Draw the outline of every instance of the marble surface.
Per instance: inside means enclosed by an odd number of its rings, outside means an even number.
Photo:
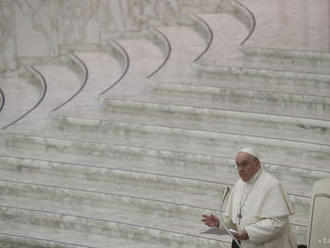
[[[211,28],[215,37],[219,37],[216,39],[214,39],[209,49],[206,54],[202,57],[201,61],[206,61],[206,63],[217,64],[231,64],[236,63],[242,59],[242,55],[238,48],[240,43],[243,41],[248,34],[248,30],[245,25],[241,22],[233,15],[224,13],[225,14],[212,14],[200,15],[201,18],[206,21]]]
[[[1,0],[0,3],[0,71],[7,69],[15,69],[17,64],[16,63],[16,46],[15,42],[16,38],[15,31],[15,25],[14,6],[13,1],[9,0]]]
[[[128,0],[124,1],[116,0],[73,0],[69,1],[57,0],[19,0],[15,1],[7,0],[1,0],[0,5],[0,70],[15,69],[17,65],[16,58],[37,57],[51,57],[58,56],[62,47],[65,46],[96,45],[100,44],[100,34],[105,31],[119,33],[126,31],[138,31],[151,25],[172,24],[176,24],[179,19],[181,23],[189,20],[189,12],[193,12],[206,3],[199,1],[186,1],[166,0],[162,1],[152,0]],[[207,7],[211,7],[216,5],[216,0],[211,0],[207,2]]]
[[[274,0],[270,2],[267,0],[241,0],[241,2],[252,11],[256,19],[256,28],[253,34],[246,44],[247,46],[298,50],[319,51],[326,52],[330,52],[330,2],[327,0],[289,0]]]
[[[100,119],[90,120],[84,119],[76,112],[78,118],[71,118],[72,127],[62,126],[69,129],[85,125],[91,133],[87,134],[78,129],[77,136],[63,132],[61,136],[51,130],[46,116],[51,108],[69,97],[69,92],[75,92],[80,84],[79,75],[62,65],[37,65],[49,83],[47,98],[30,119],[26,119],[9,131],[27,132],[30,126],[36,129],[42,127],[50,133],[38,130],[38,135],[29,137],[17,135],[6,136],[8,149],[16,147],[20,153],[12,151],[11,155],[28,156],[54,162],[56,160],[94,165],[101,163],[111,166],[123,166],[127,169],[159,173],[158,168],[162,168],[164,173],[171,176],[206,178],[195,168],[200,168],[211,178],[219,175],[219,182],[227,183],[228,177],[220,173],[216,174],[215,167],[228,168],[225,161],[234,154],[234,146],[249,145],[259,147],[274,171],[283,176],[283,180],[294,195],[302,221],[307,221],[308,207],[304,179],[313,180],[310,169],[311,162],[316,175],[322,171],[330,171],[325,162],[329,159],[328,146],[312,139],[314,143],[296,141],[297,133],[288,135],[283,139],[272,137],[264,132],[265,122],[261,121],[252,127],[255,133],[247,132],[246,128],[247,122],[243,119],[232,121],[241,127],[232,134],[227,129],[223,132],[201,130],[202,123],[194,128],[182,118],[177,127],[168,126],[164,123],[153,125],[147,122],[155,115],[147,115],[145,123],[134,117],[142,118],[134,107],[130,108],[133,123],[118,123],[125,120],[118,118],[116,123],[104,125]],[[149,47],[147,41],[134,39],[118,40],[125,47],[130,57],[131,66],[127,75],[111,92],[104,96],[103,103],[109,99],[122,99],[147,103],[164,103],[163,108],[170,114],[182,115],[179,111],[166,108],[170,104],[183,108],[189,107],[193,113],[203,109],[212,115],[213,110],[223,108],[228,104],[234,110],[231,102],[238,99],[237,94],[245,101],[257,99],[259,93],[247,86],[243,95],[237,87],[241,80],[237,77],[231,81],[233,90],[221,98],[215,88],[204,85],[187,87],[179,83],[182,79],[191,84],[190,78],[203,82],[191,66],[191,62],[205,47],[204,41],[194,30],[182,26],[159,28],[171,41],[172,51],[170,59],[162,71],[150,79],[145,78],[150,68],[163,55],[151,43]],[[229,15],[206,15],[207,21],[214,24],[214,45],[205,56],[216,61],[219,56],[226,62],[241,57],[236,48],[247,32],[245,26]],[[107,55],[98,53],[91,54],[79,53],[81,59],[85,61],[90,72],[89,82],[74,103],[81,99],[81,112],[94,111],[102,118],[113,118],[113,109],[99,108],[95,93],[88,90],[103,89],[104,84],[112,75],[108,68],[113,64]],[[87,34],[90,27],[96,24],[100,8],[95,7],[99,2],[95,0],[81,0],[82,4],[78,17],[70,24],[75,9],[69,0],[52,1],[67,9],[61,16],[64,26],[56,31],[66,33],[69,37],[63,37],[58,41],[78,44],[85,42],[94,42],[94,34]],[[171,1],[157,2],[150,1],[147,10],[140,1],[126,1],[121,12],[114,11],[120,18],[123,12],[130,16],[130,20],[121,19],[108,28],[114,31],[139,28],[143,26],[145,13],[155,16],[152,10],[164,6],[170,12],[162,11],[166,17],[181,11],[168,3]],[[305,242],[306,225],[295,231],[301,242]],[[176,81],[178,90],[186,94],[172,95],[171,84]],[[1,176],[5,178],[23,180],[23,178],[9,173]],[[284,97],[276,93],[268,99],[289,97],[282,87]],[[245,82],[251,82],[257,78],[247,73]],[[157,192],[156,196],[169,200],[168,194]],[[217,77],[217,83],[228,83],[227,78]],[[274,115],[272,124],[277,128],[278,116]],[[55,178],[41,176],[40,180],[50,181]],[[283,79],[284,84],[288,78],[281,78],[282,74],[276,74],[279,81]],[[299,128],[304,129],[309,128],[294,119],[299,124]],[[125,1],[112,1],[116,7]],[[120,191],[115,188],[102,186],[102,189],[107,189]],[[86,24],[85,34],[78,32]],[[317,127],[313,126],[309,131],[311,136]],[[75,183],[71,185],[77,187],[85,184]],[[133,175],[129,180],[141,179]],[[150,196],[149,191],[145,191],[143,196]],[[194,198],[192,202],[197,204],[199,199]],[[290,103],[295,103],[296,98],[292,98]],[[91,11],[89,15],[83,16],[85,12]],[[104,18],[104,29],[108,25]],[[190,226],[181,229],[186,232]],[[153,189],[152,185],[148,184],[148,189]],[[138,220],[136,224],[146,224]],[[266,24],[264,35],[268,32]],[[24,126],[29,120],[31,125]],[[126,192],[136,193],[130,189]],[[40,12],[47,10],[41,7]],[[26,1],[26,5],[34,1]],[[197,195],[189,194],[189,198]],[[36,18],[31,13],[30,18]],[[277,82],[272,77],[271,82]],[[86,8],[90,3],[91,9]],[[101,124],[96,127],[93,123]],[[46,1],[36,3],[50,3]],[[293,133],[286,125],[286,129]],[[298,178],[305,173],[305,177]],[[68,182],[73,182],[71,177]],[[50,136],[45,138],[38,136]],[[163,82],[169,80],[173,82]]]
[[[139,0],[129,0],[125,1],[115,0],[100,0],[100,24],[103,30],[115,32],[125,31],[138,31],[145,27],[147,27],[149,24],[154,25],[160,24],[162,20],[174,20],[180,17],[181,9],[180,1],[172,0],[159,1],[155,0],[147,0],[143,1]]]
[[[27,57],[54,56],[58,54],[58,33],[56,24],[58,15],[55,1],[47,0],[44,1],[40,0],[17,0],[15,3],[16,34],[17,52],[19,57]]]
[[[4,127],[14,121],[20,117],[28,111],[36,104],[40,97],[40,90],[37,84],[30,79],[14,76],[9,77],[0,77],[0,88],[2,89],[5,96],[5,103],[2,110],[0,114],[0,128]]]
[[[313,60],[313,56],[309,56],[305,53],[314,54],[329,53],[329,19],[328,12],[329,2],[322,0],[317,0],[312,3],[304,1],[292,1],[290,4],[282,0],[276,0],[271,3],[265,1],[249,0],[242,0],[243,4],[249,8],[254,14],[256,21],[256,26],[255,30],[245,44],[243,48],[253,48],[261,54],[260,57],[255,56],[252,60],[252,55],[248,57],[243,53],[240,44],[249,33],[249,28],[244,25],[237,17],[226,13],[208,14],[204,14],[198,15],[208,23],[217,39],[214,39],[209,50],[199,61],[201,64],[213,66],[227,66],[257,68],[262,68],[270,70],[287,70],[289,65],[291,71],[306,73],[317,73],[328,74],[330,71],[328,66],[322,60],[320,56]],[[279,50],[284,53],[293,54],[298,51],[300,59],[295,58],[285,60],[285,56],[281,55]],[[262,56],[266,57],[261,51],[272,49],[275,56],[267,61]],[[215,67],[214,70],[220,69]]]
[[[51,57],[58,56],[62,47],[70,47],[86,45],[100,45],[100,38],[104,32],[119,33],[126,31],[139,31],[150,26],[186,24],[190,22],[189,15],[193,13],[211,13],[221,12],[229,0],[218,1],[214,0],[203,1],[199,0],[127,0],[123,1],[117,0],[72,0],[68,1],[60,0],[0,0],[0,71],[8,69],[15,69],[20,58],[31,57]],[[270,2],[266,0],[241,0],[240,2],[249,8],[255,15],[257,22],[255,32],[246,44],[253,47],[259,47],[316,51],[330,52],[330,3],[326,0],[293,0],[289,1],[283,0],[275,0]]]
[[[60,36],[60,44],[79,44],[83,43],[87,44],[94,43],[99,43],[99,31],[98,14],[99,0],[71,0],[69,1],[59,1],[58,6],[59,10],[58,25]]]

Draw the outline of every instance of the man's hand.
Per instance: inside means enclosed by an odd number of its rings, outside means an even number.
[[[238,240],[248,240],[249,238],[248,234],[245,229],[243,229],[236,234],[234,234],[234,237]]]
[[[203,222],[210,227],[219,227],[219,218],[213,215],[214,214],[209,215],[209,216],[204,214],[203,216],[202,214],[203,219],[201,221]]]

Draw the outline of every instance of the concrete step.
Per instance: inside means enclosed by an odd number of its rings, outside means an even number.
[[[61,159],[66,156],[70,161],[81,161],[83,164],[85,159],[91,163],[98,162],[102,164],[110,162],[113,164],[120,164],[124,161],[127,166],[133,166],[143,171],[147,170],[153,173],[158,173],[160,170],[162,174],[176,175],[176,173],[188,173],[187,177],[195,177],[186,169],[190,168],[203,179],[223,182],[228,183],[233,182],[232,178],[225,180],[225,178],[219,177],[213,173],[218,166],[231,174],[236,174],[235,169],[231,166],[234,164],[235,150],[236,145],[231,145],[227,147],[223,145],[208,145],[208,149],[201,150],[200,143],[204,141],[198,138],[198,144],[193,144],[199,147],[198,152],[192,153],[191,144],[183,146],[177,149],[170,150],[168,144],[164,144],[164,147],[159,146],[155,149],[155,145],[149,141],[150,145],[149,149],[144,142],[144,146],[133,146],[132,139],[128,140],[124,139],[127,144],[119,144],[96,141],[89,141],[80,139],[58,138],[12,134],[3,137],[5,144],[2,152],[19,156],[29,156],[33,155],[42,158],[50,157],[56,159]],[[289,182],[298,183],[302,189],[298,192],[300,193],[310,187],[317,180],[329,175],[329,169],[321,158],[316,156],[317,154],[322,155],[322,151],[312,152],[312,149],[318,145],[279,141],[282,147],[276,146],[270,146],[256,141],[263,149],[260,148],[262,156],[261,160],[270,168],[273,173],[280,178],[285,178]],[[229,145],[228,135],[223,134],[222,138],[219,133],[217,137],[225,143]],[[241,144],[250,137],[238,135]],[[161,137],[159,132],[156,139],[161,146]],[[309,163],[315,164],[313,170],[310,169]],[[169,136],[167,132],[162,134],[166,137]],[[289,147],[290,143],[298,148]],[[178,170],[172,173],[173,168]],[[266,147],[269,151],[264,151]],[[211,176],[208,174],[212,170]],[[215,136],[212,140],[216,141]],[[298,157],[295,153],[300,154]]]
[[[156,70],[164,63],[164,49],[154,44],[151,39],[121,39],[117,42],[122,45],[125,49],[129,58],[129,68],[125,76],[118,85],[105,94],[104,97],[114,98],[115,97],[129,97],[133,95],[143,95],[148,89],[147,83],[148,83],[147,77]],[[173,78],[184,76],[191,74],[192,70],[189,63],[201,53],[205,48],[204,40],[202,38],[192,27],[184,26],[170,26],[166,27],[162,26],[157,28],[157,29],[168,43],[168,50],[167,59],[165,65],[152,76],[152,79],[165,78]],[[181,67],[177,67],[179,63]]]
[[[184,176],[179,169],[172,169],[173,175],[162,174],[161,172],[166,172],[166,168],[159,172],[159,174],[148,172],[148,166],[144,166],[147,172],[142,171],[144,165],[136,166],[135,170],[129,170],[122,167],[95,165],[50,161],[38,160],[29,158],[7,157],[2,156],[1,161],[2,179],[11,178],[11,180],[24,180],[24,182],[37,183],[45,184],[60,187],[66,186],[75,189],[80,189],[82,184],[84,189],[88,190],[105,192],[110,194],[133,195],[137,197],[184,205],[202,208],[216,209],[219,204],[219,198],[222,193],[223,187],[227,185],[232,186],[237,179],[237,175],[221,167],[217,168],[214,172],[215,176],[211,177],[212,173],[208,172],[211,179],[218,179],[219,181],[206,180],[190,177],[189,173],[197,175],[201,170],[189,170]],[[290,197],[296,206],[297,214],[294,222],[306,224],[308,218],[310,187],[301,188],[299,193],[299,183],[290,181],[289,177],[279,179],[283,182],[285,187],[289,189]],[[268,171],[271,171],[272,166],[265,166]],[[204,199],[208,200],[200,202],[198,199]],[[156,163],[153,169],[158,169]],[[177,193],[172,193],[174,188]],[[139,186],[134,187],[134,183]],[[70,180],[67,179],[70,174]],[[52,179],[48,178],[52,175]]]
[[[205,47],[204,50],[200,52],[200,54],[193,59],[194,62],[198,60],[206,54],[209,49],[213,41],[213,35],[212,31],[208,25],[198,14],[190,15],[193,22],[193,26],[191,27],[201,36],[205,43]]]
[[[107,167],[100,167],[83,164],[76,164],[60,162],[41,161],[30,159],[7,159],[7,163],[1,166],[2,174],[0,178],[3,180],[9,179],[13,181],[20,181],[28,183],[35,183],[60,187],[66,187],[76,189],[82,189],[99,192],[132,196],[183,205],[215,209],[218,207],[220,198],[225,185],[218,182],[194,179],[186,177],[163,175],[165,174],[153,174],[145,172]]]
[[[196,148],[196,152],[202,152],[207,153],[210,149],[207,144],[205,149],[199,145],[203,144],[203,139],[212,139],[214,143],[218,136],[219,140],[214,146],[222,146],[221,141],[226,138],[220,134],[222,133],[215,132],[195,130],[185,128],[185,129],[173,127],[157,126],[146,124],[129,123],[110,121],[102,121],[78,117],[58,116],[58,129],[67,136],[70,134],[74,134],[78,137],[83,137],[90,140],[94,139],[107,141],[110,140],[118,144],[123,144],[130,145],[135,144],[139,146],[149,147],[151,148],[155,145],[150,141],[157,140],[158,147],[165,149],[172,147],[173,150],[182,150],[186,152],[190,152],[194,150],[193,144],[198,143],[199,149]],[[296,174],[296,177],[287,177],[286,174],[279,173],[283,166],[277,167],[276,166],[272,169],[275,174],[291,183],[294,182],[297,184],[294,188],[296,189],[300,188],[299,192],[300,194],[305,191],[310,191],[314,181],[326,176],[327,178],[328,174],[320,171],[320,177],[316,177],[315,180],[309,180],[309,184],[306,184],[306,180],[301,181],[302,178],[307,178],[301,173]],[[301,146],[308,146],[313,144],[303,143],[299,145],[297,141],[290,141],[293,143],[297,142],[297,149]],[[284,149],[288,150],[291,148],[285,147],[283,141],[280,141]],[[180,144],[185,142],[189,143],[189,145],[184,146]],[[269,143],[273,142],[278,140],[269,139]],[[292,168],[296,166],[287,165]],[[309,178],[311,173],[307,173]],[[56,131],[52,131],[52,133],[56,133]],[[59,137],[61,133],[56,136]],[[178,145],[179,147],[173,146]]]
[[[307,92],[312,95],[327,96],[330,94],[330,76],[325,74],[289,71],[288,66],[286,69],[278,70],[275,68],[264,69],[266,68],[254,68],[249,65],[235,66],[224,65],[222,66],[199,62],[191,65],[199,74],[194,78],[192,78],[187,82],[192,83],[198,83],[203,82],[203,85],[210,86],[218,86],[231,87],[234,85],[240,88],[269,89],[287,92],[304,94]]]
[[[152,79],[180,77],[182,76],[189,75],[192,71],[189,63],[201,53],[205,48],[204,42],[200,35],[191,27],[185,26],[164,26],[156,28],[158,31],[168,43],[168,52],[166,56],[166,63],[158,71],[158,69],[164,62],[164,48],[154,44],[151,39],[121,39],[117,41],[126,51],[129,58],[129,68],[125,76],[118,85],[105,94],[104,97],[114,98],[115,97],[129,97],[133,95],[143,95],[147,89],[147,77],[157,70],[157,73],[152,75]],[[180,63],[180,67],[176,66]]]
[[[81,216],[77,216],[48,211],[40,211],[31,209],[6,206],[0,207],[0,214],[1,218],[6,220],[1,223],[1,227],[3,231],[26,236],[34,236],[38,235],[39,240],[47,238],[53,240],[62,241],[66,240],[66,243],[80,244],[89,246],[92,245],[96,247],[106,247],[126,244],[127,241],[130,247],[135,242],[138,247],[171,247],[183,247],[181,246],[199,247],[206,244],[209,247],[221,247],[221,241],[214,239],[163,230],[113,221],[105,219],[89,218]]]
[[[252,146],[259,150],[263,161],[267,163],[274,163],[308,169],[310,163],[314,163],[314,170],[329,171],[326,165],[326,160],[329,159],[329,144],[300,142],[295,140],[270,138],[259,136],[244,135],[240,133],[219,132],[177,128],[164,126],[158,126],[143,124],[119,123],[86,119],[88,120],[70,121],[75,125],[70,125],[64,121],[64,125],[59,127],[60,131],[56,133],[56,129],[42,128],[34,131],[43,130],[45,136],[42,136],[30,130],[27,131],[28,135],[22,135],[15,133],[7,133],[3,135],[5,143],[8,147],[15,146],[23,147],[28,146],[28,142],[37,147],[42,146],[47,146],[48,140],[68,147],[75,149],[74,144],[78,142],[96,144],[100,143],[112,147],[117,145],[122,146],[127,146],[144,147],[148,149],[156,147],[161,149],[209,155],[213,156],[217,154],[231,158],[235,158],[237,147]],[[93,132],[94,127],[100,126],[100,132]]]
[[[121,32],[116,35],[110,32],[102,32],[101,37],[102,48],[110,52],[115,57],[119,58],[123,62],[125,62],[121,64],[125,65],[127,61],[124,61],[126,56],[130,61],[129,62],[130,66],[132,62],[136,63],[136,58],[142,54],[152,60],[153,66],[147,65],[133,65],[134,67],[138,66],[147,68],[151,69],[149,75],[154,72],[156,73],[155,70],[162,65],[168,56],[169,52],[169,46],[168,42],[163,34],[158,30],[157,26],[153,26],[143,29],[139,31],[127,32]],[[114,45],[121,49],[113,50]],[[161,51],[162,58],[159,57]]]
[[[200,55],[205,49],[205,42],[204,37],[201,36],[199,30],[198,32],[194,26],[164,26],[157,29],[165,36],[169,43],[171,52],[168,60],[166,64],[155,76],[156,79],[185,78],[193,73],[190,67],[190,62]]]
[[[30,183],[24,183],[8,181],[2,181],[0,187],[3,191],[1,195],[3,205],[10,206],[17,206],[40,211],[56,212],[62,214],[81,216],[89,218],[104,219],[112,221],[167,230],[171,232],[186,233],[192,235],[198,235],[206,228],[200,221],[202,213],[217,212],[220,210],[214,210],[204,209],[162,201],[158,201],[150,199],[116,194],[108,194],[100,192],[60,187]]]
[[[129,57],[129,63],[130,65],[128,73],[132,74],[137,75],[141,74],[146,77],[155,70],[156,70],[159,65],[163,62],[164,58],[163,53],[161,47],[159,47],[154,43],[148,39],[139,38],[141,39],[118,39],[117,41],[126,51]]]
[[[153,125],[162,125],[174,127],[183,127],[192,129],[233,132],[238,133],[276,138],[294,139],[299,141],[323,143],[329,143],[330,139],[329,135],[330,121],[276,115],[237,111],[224,110],[219,108],[205,108],[174,104],[157,101],[151,102],[120,99],[103,99],[105,104],[102,108],[98,107],[82,111],[70,111],[62,114],[73,117],[78,116],[91,119],[96,119],[104,121],[112,121],[136,123],[145,123]],[[244,124],[244,130],[241,129]]]
[[[49,64],[45,63],[45,64],[35,66],[36,70],[40,73],[45,81],[47,86],[45,94],[45,98],[43,100],[34,111],[29,114],[24,120],[33,120],[36,122],[37,118],[41,122],[48,116],[49,112],[53,111],[58,108],[64,104],[74,96],[80,90],[83,85],[87,75],[80,61],[73,56],[69,56],[61,57],[59,63]]]
[[[47,247],[70,248],[97,248],[94,246],[89,246],[70,242],[66,243],[63,239],[59,240],[58,241],[49,239],[49,235],[43,238],[39,237],[36,235],[31,234],[33,236],[26,236],[30,234],[28,234],[22,235],[22,231],[19,233],[12,232],[11,229],[8,233],[2,232],[1,231],[0,236],[0,243],[1,247],[11,247],[24,248]],[[25,226],[23,230],[29,230],[29,226]],[[73,235],[76,237],[82,236],[76,233]],[[17,230],[17,226],[15,229]],[[36,232],[36,230],[32,231]],[[67,232],[64,233],[67,234]]]
[[[6,77],[1,75],[0,82],[0,88],[2,89],[4,100],[0,100],[0,101],[3,106],[1,110],[0,117],[0,128],[6,127],[15,121],[20,118],[33,108],[37,103],[43,93],[43,86],[41,82],[30,73],[27,71],[25,71],[20,74],[18,73]]]
[[[289,67],[291,71],[303,72],[307,72],[325,74],[329,74],[330,58],[330,54],[323,52],[303,51],[279,49],[270,48],[266,48],[243,46],[241,49],[245,57],[245,63],[255,67],[262,68],[268,68],[273,69],[284,70]]]
[[[87,146],[87,142],[78,142],[72,146],[72,140],[67,148],[64,141],[48,139],[40,140],[39,146],[34,151],[35,142],[38,142],[35,136],[34,141],[30,140],[26,142],[29,144],[29,153],[38,157],[43,156],[47,159],[57,156],[62,160],[76,160],[80,159],[82,163],[88,161],[94,163],[103,159],[103,164],[116,168],[131,170],[131,168],[138,171],[153,173],[159,173],[151,178],[160,179],[156,176],[160,173],[177,177],[190,177],[195,180],[197,174],[200,179],[210,180],[232,185],[237,179],[237,174],[234,168],[229,165],[228,158],[224,158],[199,154],[192,154],[169,151],[160,151],[134,147],[115,146],[103,144],[91,143]],[[279,178],[280,178],[284,185],[291,193],[290,197],[297,209],[298,219],[302,220],[306,220],[309,212],[309,207],[310,187],[302,183],[312,180],[311,175],[315,177],[324,176],[322,172],[286,167],[270,164],[264,166]],[[17,153],[23,154],[27,150],[21,149],[17,149]],[[14,168],[13,164],[15,161],[10,163],[9,168]],[[188,198],[183,194],[178,199]],[[69,181],[68,177],[61,180]],[[203,202],[201,207],[206,207]],[[216,208],[216,202],[212,208]],[[195,202],[200,202],[196,198]],[[142,190],[141,192],[150,192]],[[71,157],[69,153],[73,153]],[[131,192],[127,188],[127,192]],[[51,165],[57,163],[50,163]]]
[[[322,143],[300,142],[296,140],[285,139],[281,139],[259,136],[251,136],[240,133],[218,132],[206,130],[193,129],[165,126],[152,125],[146,124],[109,121],[76,117],[64,116],[58,116],[56,121],[53,122],[54,129],[49,134],[56,134],[57,137],[65,137],[80,138],[97,141],[109,142],[116,144],[135,145],[145,147],[155,147],[156,143],[158,148],[166,149],[166,147],[176,150],[208,154],[220,154],[225,151],[231,142],[233,147],[239,138],[242,143],[246,142],[247,147],[249,145],[257,146],[257,144],[264,147],[265,155],[271,151],[286,155],[288,159],[297,152],[305,152],[314,159],[314,163],[318,164],[318,162],[323,163],[328,157],[328,153],[330,148],[327,143]],[[270,158],[268,162],[279,162],[280,160]],[[210,149],[210,145],[215,147]],[[36,131],[35,135],[39,135]]]
[[[112,97],[116,95],[127,97],[131,95],[139,94],[144,91],[145,87],[144,81],[147,81],[147,77],[156,71],[159,67],[164,61],[164,56],[162,48],[155,44],[152,39],[140,38],[136,38],[132,39],[118,39],[116,42],[121,48],[125,56],[125,69],[122,75],[116,82],[113,87],[109,88],[102,92],[102,97]]]
[[[243,57],[239,49],[239,44],[248,36],[249,30],[239,17],[233,14],[241,15],[240,14],[237,8],[232,10],[235,13],[219,13],[203,14],[199,14],[199,17],[203,19],[207,23],[211,30],[213,34],[214,38],[210,47],[206,54],[198,61],[213,64],[217,64],[222,63],[231,64],[236,63],[236,61]]]
[[[198,15],[208,24],[215,38],[206,56],[203,57],[203,62],[208,64],[240,66],[249,66],[255,68],[286,70],[289,66],[291,71],[329,74],[329,69],[330,59],[328,55],[323,52],[329,49],[322,44],[323,48],[319,52],[303,48],[307,44],[314,45],[318,42],[305,42],[300,48],[290,45],[298,43],[291,40],[285,44],[282,43],[284,38],[282,33],[277,35],[271,34],[266,35],[269,31],[269,25],[260,25],[263,19],[270,18],[261,15],[269,14],[272,10],[263,11],[263,13],[260,13],[260,5],[254,6],[250,3],[244,3],[248,9],[251,4],[253,16],[257,13],[257,27],[247,41],[243,46],[239,46],[240,42],[247,36],[248,31],[239,18],[231,13],[204,14]],[[305,37],[299,37],[299,43],[307,37],[307,33]],[[267,23],[271,23],[276,17],[267,21]],[[282,30],[277,27],[271,31],[278,30]],[[286,32],[285,39],[289,36]],[[279,36],[283,40],[277,40]],[[288,21],[297,21],[292,19]],[[298,32],[289,32],[293,34]],[[274,10],[277,7],[273,6]],[[288,27],[281,27],[283,29]],[[319,22],[318,26],[321,26]]]
[[[328,24],[328,11],[325,7],[329,3],[325,0],[321,0],[312,4],[309,2],[306,4],[298,0],[293,0],[289,2],[283,0],[274,2],[262,1],[258,2],[252,1],[245,1],[244,5],[252,11],[256,19],[257,26],[253,34],[245,45],[249,46],[267,48],[272,48],[289,50],[310,51],[316,51],[325,52],[329,51]]]
[[[51,212],[60,210],[61,214],[77,215],[92,218],[101,218],[119,222],[124,222],[136,225],[142,225],[182,233],[187,233],[191,235],[198,235],[203,229],[199,220],[202,213],[209,212],[218,213],[217,209],[208,209],[204,207],[197,207],[180,203],[175,203],[173,191],[168,197],[165,192],[160,193],[165,196],[166,201],[161,201],[139,196],[140,195],[136,188],[129,191],[133,196],[122,194],[104,192],[108,189],[114,190],[114,186],[104,184],[103,187],[98,187],[93,190],[85,183],[84,185],[77,183],[76,176],[77,172],[73,172],[73,170],[64,169],[62,164],[63,174],[70,175],[70,180],[74,181],[75,188],[61,180],[57,185],[48,180],[40,181],[47,184],[38,184],[40,178],[59,175],[60,166],[59,165],[48,168],[44,165],[45,168],[37,168],[31,161],[29,166],[16,166],[18,173],[17,179],[24,181],[28,180],[25,176],[21,177],[19,176],[22,172],[31,171],[33,175],[33,181],[26,183],[4,180],[0,181],[1,197],[3,204],[14,206],[23,206],[28,209],[41,210]],[[307,220],[308,215],[301,213],[300,209],[296,209],[297,213],[291,220],[298,237],[305,236]],[[93,181],[92,177],[98,178],[97,183],[106,174],[104,169],[97,171],[97,168],[90,169],[94,171],[84,180]],[[208,205],[208,203],[214,201],[214,206],[219,207],[220,195],[214,196],[209,195],[207,199],[199,198],[203,205]],[[7,178],[15,178],[6,173],[2,167],[2,174]],[[117,180],[123,182],[122,175],[119,175]],[[140,180],[138,185],[145,184],[145,180]],[[209,186],[204,191],[205,193],[213,188]],[[149,192],[148,197],[154,198],[154,195]],[[196,195],[196,192],[186,192],[186,197],[189,193]],[[115,182],[108,177],[107,181]],[[176,191],[180,191],[179,187],[175,187]],[[180,182],[180,177],[175,180]],[[151,219],[147,216],[154,216]],[[9,168],[13,170],[13,165]],[[185,187],[190,187],[186,183]]]
[[[65,108],[69,108],[73,106],[77,108],[79,107],[83,108],[96,102],[101,92],[105,90],[115,83],[118,78],[122,75],[122,71],[123,69],[118,60],[112,54],[102,50],[101,51],[89,52],[76,52],[75,54],[84,64],[88,72],[88,76],[86,84],[82,90]]]
[[[186,105],[209,107],[218,106],[232,110],[243,110],[262,113],[282,114],[296,116],[330,120],[329,108],[330,104],[330,98],[326,97],[303,94],[289,93],[271,90],[264,90],[242,89],[231,87],[206,87],[202,85],[189,85],[177,83],[153,83],[153,91],[161,97],[166,97],[174,102],[188,104]]]
[[[139,224],[146,224],[163,229],[172,226],[173,231],[183,231],[183,227],[191,225],[190,233],[197,231],[203,227],[199,221],[202,213],[213,211],[216,212],[220,209],[209,209],[180,204],[168,201],[158,201],[153,199],[143,198],[136,196],[122,195],[118,194],[101,192],[84,189],[70,188],[62,186],[47,185],[32,183],[28,183],[5,180],[0,181],[1,197],[3,201],[3,205],[22,206],[26,208],[40,210],[56,211],[60,209],[62,213],[73,214],[79,214],[89,217],[105,218],[117,221]],[[173,226],[173,221],[180,222]],[[151,219],[150,216],[154,216],[155,219]]]
[[[146,148],[134,146],[129,146],[109,144],[100,142],[40,137],[15,134],[3,136],[2,154],[8,154],[8,156],[39,158],[45,160],[54,160],[85,164],[92,164],[106,167],[119,168],[129,170],[133,169],[139,171],[170,175],[184,176],[194,178],[200,178],[206,180],[214,180],[218,181],[220,173],[216,173],[218,165],[228,171],[235,175],[235,171],[231,164],[234,162],[232,157],[217,155],[210,156],[208,155],[179,152],[179,151],[164,150],[153,148]]]

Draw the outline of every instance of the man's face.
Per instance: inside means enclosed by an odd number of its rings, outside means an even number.
[[[239,152],[236,157],[236,163],[238,171],[240,177],[244,182],[248,182],[258,171],[260,168],[260,162],[253,156],[247,153],[243,152]]]

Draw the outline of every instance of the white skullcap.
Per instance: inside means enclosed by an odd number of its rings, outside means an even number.
[[[239,152],[243,152],[249,154],[253,156],[259,160],[260,160],[259,158],[259,154],[252,148],[248,147],[246,148],[242,148],[244,149],[239,150]]]

